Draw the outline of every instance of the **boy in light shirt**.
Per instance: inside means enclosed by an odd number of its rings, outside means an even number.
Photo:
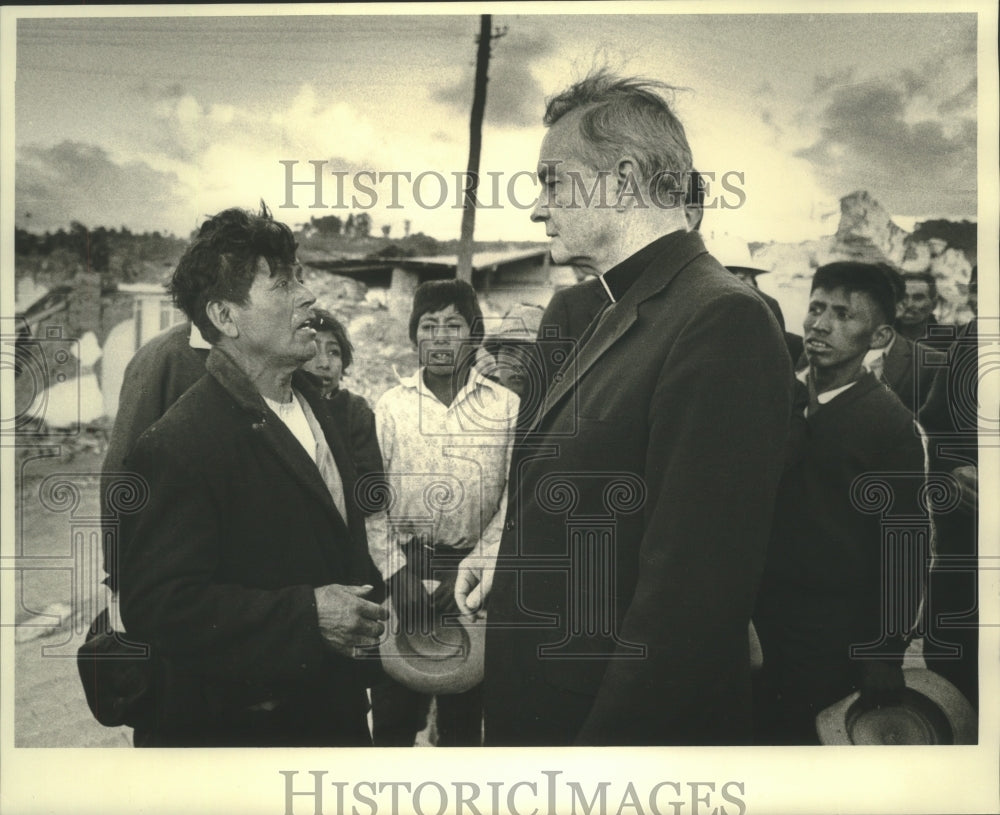
[[[454,582],[459,563],[466,557],[476,558],[498,546],[506,509],[506,484],[520,400],[513,392],[481,375],[473,366],[475,352],[482,341],[482,313],[473,288],[462,280],[427,281],[415,291],[408,332],[419,353],[419,370],[383,395],[375,407],[376,426],[390,497],[388,510],[369,519],[369,544],[372,558],[384,577],[398,614],[405,620],[421,619],[421,607],[432,603],[438,611],[454,611]],[[378,746],[412,746],[417,733],[425,727],[430,698],[391,680],[372,690],[374,742]],[[437,696],[438,746],[476,746],[480,745],[482,708],[481,685],[466,692]],[[437,584],[424,582],[429,575]]]

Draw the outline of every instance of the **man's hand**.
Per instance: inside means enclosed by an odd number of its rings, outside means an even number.
[[[455,585],[457,573],[456,567],[436,570],[434,575],[437,580],[438,584],[433,593],[431,599],[432,604],[437,614],[453,614],[458,611],[455,601]]]
[[[384,621],[388,616],[387,611],[378,604],[363,598],[373,589],[372,585],[354,586],[331,584],[314,589],[320,634],[341,655],[353,658],[357,655],[357,649],[377,646],[385,628]]]
[[[891,705],[896,704],[900,701],[902,692],[905,688],[905,680],[903,674],[901,661],[882,661],[874,660],[865,662],[862,669],[861,694],[861,701],[876,706]]]
[[[491,589],[494,576],[496,559],[499,547],[485,547],[477,544],[469,555],[460,562],[454,588],[454,596],[459,612],[465,616],[473,616],[477,619],[484,619],[486,600]]]

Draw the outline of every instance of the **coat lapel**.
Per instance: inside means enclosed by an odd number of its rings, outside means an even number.
[[[252,430],[266,445],[282,464],[293,479],[316,498],[347,532],[347,522],[338,511],[314,461],[287,427],[268,407],[258,392],[231,358],[217,347],[210,351],[205,368],[230,394],[246,413]],[[327,440],[344,481],[345,499],[349,501],[348,482],[344,477],[343,451],[335,451],[335,445]],[[323,424],[324,411],[305,395],[326,434],[328,428]],[[310,388],[294,376],[293,386],[301,392]]]
[[[341,428],[334,420],[319,392],[297,371],[292,380],[294,388],[301,393],[309,404],[322,430],[342,481],[345,503],[348,513],[352,513],[354,491],[357,480],[355,466],[348,445],[347,428]],[[321,477],[320,482],[324,487],[323,493],[329,498],[329,493]],[[336,509],[331,497],[331,505]],[[347,523],[350,519],[342,519]]]
[[[557,375],[530,429],[535,430],[552,410],[575,389],[580,381],[599,359],[625,335],[637,319],[639,305],[665,288],[679,272],[698,256],[707,253],[699,234],[692,232],[686,234],[682,243],[673,245],[654,259],[620,300],[611,307],[611,313],[601,313],[594,319],[600,321],[589,336],[577,346],[576,353],[570,356]]]

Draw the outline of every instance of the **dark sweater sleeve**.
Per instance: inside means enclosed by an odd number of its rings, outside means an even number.
[[[377,439],[374,412],[363,397],[351,393],[350,416],[350,441],[352,454],[359,477],[374,474],[381,474],[383,470],[382,456]]]

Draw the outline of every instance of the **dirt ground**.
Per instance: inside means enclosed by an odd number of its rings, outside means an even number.
[[[88,450],[70,456],[65,448],[38,446],[18,456],[15,509],[18,568],[15,577],[15,671],[3,670],[3,681],[14,680],[16,747],[130,747],[131,731],[127,728],[105,728],[93,719],[88,709],[76,667],[75,654],[90,622],[104,601],[99,588],[101,562],[98,529],[97,481],[103,454]]]

